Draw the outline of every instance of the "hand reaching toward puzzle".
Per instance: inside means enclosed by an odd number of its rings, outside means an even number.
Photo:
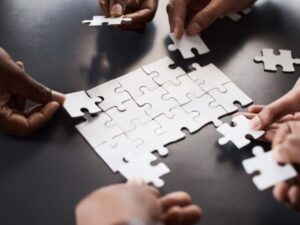
[[[162,197],[160,195],[158,190],[139,181],[132,181],[126,184],[120,184],[107,187],[97,190],[80,202],[76,209],[76,217],[77,225],[93,225],[104,224],[108,225],[123,224],[127,224],[131,221],[137,220],[145,223],[146,224],[157,224],[162,223],[168,225],[188,225],[196,223],[200,218],[202,213],[199,207],[191,204],[191,199],[189,195],[183,192],[175,192]]]
[[[296,112],[300,112],[300,105],[299,101],[300,97],[300,79],[298,79],[298,80],[293,88],[286,94],[277,100],[268,105],[264,107],[258,111],[256,116],[250,121],[250,125],[252,129],[257,130],[268,129],[269,126],[282,118],[287,115],[292,114],[298,118],[299,118],[299,113],[295,115]]]
[[[139,29],[144,28],[147,24],[149,22],[154,18],[157,8],[158,4],[158,0],[99,0],[100,8],[102,9],[106,16],[118,17],[124,15],[125,17],[132,18],[132,22],[129,24],[123,24],[119,27],[126,29]]]
[[[239,11],[247,8],[254,4],[255,0],[171,0],[167,7],[168,14],[171,31],[175,33],[175,35],[179,40],[184,33],[185,25],[189,35],[195,35],[201,32],[205,29],[217,19],[222,16],[231,13]]]
[[[274,156],[276,160],[280,163],[290,163],[295,165],[299,167],[300,165],[300,122],[299,121],[295,122],[289,122],[282,124],[276,133],[273,142],[273,146]],[[275,198],[280,202],[287,204],[294,209],[300,212],[300,175],[292,180],[281,183],[275,186],[273,193]]]
[[[22,62],[15,62],[6,51],[0,48],[0,129],[12,134],[23,136],[29,135],[50,120],[53,115],[60,106],[64,100],[64,96],[45,87],[34,80],[26,73]],[[39,103],[40,105],[31,109],[28,111],[25,110],[26,100],[30,100]]]

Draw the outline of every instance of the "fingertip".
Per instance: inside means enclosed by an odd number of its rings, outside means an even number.
[[[254,130],[260,130],[262,126],[260,117],[259,117],[257,114],[254,118],[249,121],[249,127]]]
[[[123,15],[123,10],[124,10],[122,5],[120,3],[116,3],[114,4],[113,4],[110,10],[110,13],[112,17],[119,17]]]
[[[187,34],[193,36],[198,34],[202,31],[202,27],[196,22],[194,22],[190,24],[187,29]]]
[[[52,100],[57,102],[58,103],[62,106],[64,103],[65,99],[65,95],[59,92],[55,91],[52,90]]]

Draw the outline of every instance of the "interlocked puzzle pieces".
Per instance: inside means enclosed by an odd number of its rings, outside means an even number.
[[[85,24],[89,24],[89,26],[100,26],[104,24],[111,25],[121,25],[123,23],[129,23],[133,20],[130,18],[125,18],[124,16],[118,17],[113,17],[97,16],[93,16],[93,19],[91,20],[83,20],[82,23]]]
[[[242,163],[245,170],[248,174],[252,174],[255,172],[260,172],[259,175],[253,177],[253,181],[256,186],[259,190],[264,190],[275,185],[276,184],[292,178],[296,176],[297,174],[296,170],[289,164],[284,165],[280,165],[274,160],[272,155],[272,151],[264,152],[263,147],[255,146],[252,151],[255,157],[248,159],[244,160]]]
[[[208,123],[213,123],[217,127],[223,123],[218,119],[237,109],[233,105],[237,101],[244,105],[253,101],[246,95],[224,74],[212,64],[205,67],[195,65],[195,70],[188,74],[179,67],[173,69],[169,66],[175,64],[170,58],[165,57],[118,78],[107,82],[87,91],[68,95],[64,107],[72,117],[82,117],[86,120],[75,126],[82,135],[95,150],[95,151],[114,172],[120,172],[128,179],[139,177],[159,187],[163,185],[161,177],[170,171],[164,163],[154,166],[149,164],[157,159],[153,154],[156,150],[160,156],[168,156],[167,145],[182,139],[186,136],[182,129],[186,129],[191,133],[195,133]],[[80,96],[79,100],[73,99],[76,95]],[[88,111],[84,115],[82,107]]]
[[[256,62],[262,62],[264,63],[264,67],[266,71],[277,71],[276,65],[277,66],[281,66],[283,70],[283,72],[295,72],[294,64],[300,65],[300,59],[296,59],[292,58],[292,52],[289,50],[279,50],[279,54],[274,54],[274,50],[272,49],[263,49],[262,52],[262,56],[258,56],[254,58],[255,63]]]
[[[236,147],[241,148],[249,144],[250,140],[245,137],[248,136],[248,135],[255,139],[257,139],[264,135],[265,131],[255,131],[249,128],[249,121],[245,116],[241,115],[238,116],[233,118],[233,120],[232,121],[236,124],[233,126],[228,125],[230,124],[224,124],[218,127],[217,131],[223,135],[225,136],[219,139],[219,143],[220,145],[224,145],[231,141]]]

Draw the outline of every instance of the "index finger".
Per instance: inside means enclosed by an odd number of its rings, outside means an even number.
[[[191,0],[174,0],[170,2],[167,9],[168,13],[168,15],[171,31],[174,32],[175,36],[177,39],[181,39],[182,36],[184,32],[184,28],[186,17],[187,12],[187,7],[190,1]]]

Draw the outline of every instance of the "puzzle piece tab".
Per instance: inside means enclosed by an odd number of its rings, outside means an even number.
[[[296,170],[289,164],[284,165],[280,165],[274,160],[272,155],[272,151],[264,152],[263,148],[259,146],[255,146],[252,151],[255,157],[248,159],[244,160],[242,163],[245,170],[248,174],[252,174],[255,172],[260,172],[259,175],[253,177],[253,181],[257,188],[262,191],[275,185],[279,183],[287,180],[297,176]]]
[[[118,17],[113,17],[97,16],[93,16],[93,19],[91,20],[83,20],[82,23],[85,24],[89,24],[89,26],[100,26],[104,24],[111,25],[120,25],[124,23],[130,23],[132,20],[132,18],[125,18],[124,16]]]
[[[262,56],[258,56],[254,58],[255,63],[256,62],[262,62],[264,63],[264,67],[266,71],[277,71],[277,67],[275,66],[281,66],[284,73],[285,72],[295,72],[294,64],[300,65],[300,59],[296,59],[292,58],[292,52],[289,50],[279,50],[279,54],[278,55],[274,54],[274,50],[272,49],[263,49],[262,52]]]
[[[191,50],[194,49],[196,49],[197,50],[199,55],[202,55],[207,53],[210,51],[203,41],[199,35],[191,36],[186,33],[186,30],[185,32],[181,39],[179,40],[175,37],[174,33],[169,34],[169,35],[173,42],[174,43],[168,46],[168,50],[171,51],[179,50],[182,55],[185,59],[194,57],[194,55]]]
[[[224,124],[218,127],[217,131],[223,135],[225,136],[221,138],[220,138],[218,142],[220,145],[224,145],[228,143],[230,141],[239,149],[249,144],[250,144],[250,140],[245,137],[250,135],[253,139],[257,139],[263,136],[265,132],[263,131],[256,131],[252,130],[249,126],[249,121],[245,116],[241,115],[240,115],[235,117],[231,120],[234,122],[234,126],[230,126],[229,124]]]

